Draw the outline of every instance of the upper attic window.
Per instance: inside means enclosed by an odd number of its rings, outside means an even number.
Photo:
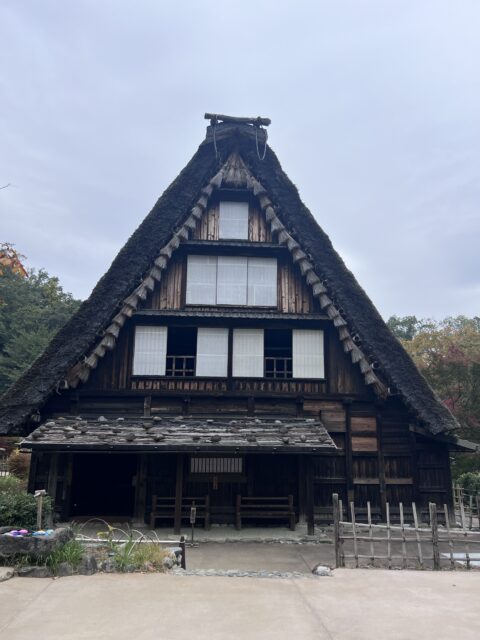
[[[219,239],[243,239],[248,240],[248,217],[249,209],[248,202],[226,201],[220,201],[219,208]]]

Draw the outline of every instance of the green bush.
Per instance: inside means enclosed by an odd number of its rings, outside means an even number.
[[[13,493],[18,493],[25,489],[24,482],[19,478],[13,475],[6,476],[0,477],[0,493],[8,492]]]
[[[34,529],[36,526],[36,501],[33,495],[23,491],[18,491],[15,489],[0,490],[0,526],[7,526],[21,528]],[[43,524],[51,512],[51,500],[47,495],[43,500]]]
[[[480,473],[476,472],[466,472],[458,477],[457,482],[460,486],[464,488],[465,493],[469,494],[474,495],[480,494]]]

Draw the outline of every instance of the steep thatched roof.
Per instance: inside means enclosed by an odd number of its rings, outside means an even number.
[[[409,408],[433,434],[456,428],[455,419],[430,388],[400,344],[392,334],[370,300],[334,249],[329,239],[300,199],[297,189],[283,171],[273,151],[267,146],[265,158],[261,159],[263,148],[262,136],[256,137],[255,128],[248,125],[224,124],[216,127],[215,140],[210,132],[191,160],[157,202],[152,210],[120,251],[109,269],[71,320],[59,331],[45,351],[30,368],[0,399],[0,433],[21,433],[28,418],[41,407],[65,378],[69,370],[91,350],[124,301],[139,284],[151,268],[161,249],[185,220],[204,188],[231,154],[241,158],[248,170],[265,189],[279,218],[290,236],[298,242],[335,303],[335,308],[340,308],[350,330],[356,334],[363,352],[379,364],[380,377],[393,392],[399,394]]]

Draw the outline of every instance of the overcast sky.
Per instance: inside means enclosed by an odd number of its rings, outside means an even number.
[[[46,269],[77,297],[86,298],[123,244],[190,158],[205,135],[204,111],[272,117],[268,140],[303,199],[384,316],[413,314],[440,318],[449,315],[480,313],[480,6],[478,0],[272,1],[126,1],[2,0],[0,11],[0,184],[13,185],[0,191],[0,239],[14,243],[31,267]]]

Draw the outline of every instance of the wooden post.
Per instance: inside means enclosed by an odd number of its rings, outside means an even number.
[[[185,537],[181,535],[180,539],[181,557],[181,568],[185,570],[186,570],[186,548]]]
[[[438,525],[437,508],[436,504],[430,502],[429,505],[430,522],[432,538],[433,560],[433,570],[439,570],[440,568],[439,539],[438,541]]]
[[[32,451],[30,463],[28,482],[27,488],[29,493],[33,493],[35,489],[36,483],[36,479],[37,469],[38,465],[39,453],[35,451]]]
[[[181,530],[182,508],[183,486],[183,476],[184,454],[177,454],[176,479],[175,510],[174,517],[174,534],[180,534]]]
[[[374,546],[373,535],[372,523],[371,510],[371,506],[370,501],[367,501],[367,518],[369,529],[370,551],[370,559],[372,567],[374,566],[375,562]]]
[[[53,452],[50,457],[50,461],[48,477],[47,486],[47,492],[50,497],[52,501],[52,509],[56,499],[57,482],[58,472],[58,452]]]
[[[351,520],[352,527],[353,543],[354,548],[355,568],[359,568],[358,546],[357,543],[356,528],[355,513],[354,502],[350,502]]]
[[[421,519],[421,510],[422,506],[420,489],[419,484],[418,458],[417,447],[417,440],[416,435],[414,431],[410,431],[410,441],[412,468],[413,492],[413,498],[416,505],[418,504],[420,508],[420,521]]]
[[[306,485],[305,462],[305,458],[302,454],[297,456],[298,464],[298,504],[299,522],[303,524],[306,520],[306,497],[305,493]]]
[[[340,517],[339,498],[338,494],[334,493],[332,497],[333,507],[333,513],[334,535],[335,557],[335,565],[337,568],[343,566],[342,561],[342,556],[340,546]]]
[[[308,535],[314,535],[314,497],[313,474],[313,465],[310,455],[306,462],[307,469],[306,476],[306,499],[307,521],[307,531]]]
[[[402,565],[403,569],[407,569],[407,556],[406,539],[404,519],[403,503],[401,501],[399,504],[400,521],[402,536]]]
[[[346,475],[347,503],[346,508],[347,516],[348,518],[348,503],[354,500],[353,464],[351,436],[351,403],[349,399],[344,402],[346,431],[345,434],[345,455]]]
[[[377,432],[378,452],[379,483],[381,516],[383,521],[386,515],[387,489],[386,483],[385,468],[384,446],[383,439],[383,425],[379,408],[377,408],[376,419]]]
[[[47,495],[44,489],[35,491],[34,496],[37,502],[37,528],[38,530],[42,529],[42,523],[43,501],[43,496]]]
[[[64,475],[64,479],[62,495],[62,501],[64,505],[64,509],[63,516],[66,521],[70,516],[71,506],[71,490],[73,475],[73,454],[68,453],[66,457]]]
[[[386,511],[387,533],[387,551],[388,569],[392,569],[392,563],[391,544],[391,540],[390,517],[390,505],[388,501],[386,504]]]
[[[462,529],[464,533],[465,546],[465,550],[466,566],[467,570],[471,568],[470,565],[470,557],[468,539],[468,535],[466,527],[465,516],[464,502],[462,497],[460,504],[460,509],[461,523]]]
[[[446,503],[444,505],[445,514],[445,518],[447,531],[448,540],[450,555],[450,567],[452,570],[455,569],[455,565],[453,553],[454,552],[454,548],[452,536],[450,526],[450,518],[448,512],[448,507]]]
[[[418,518],[417,513],[416,504],[414,501],[412,504],[412,509],[414,521],[415,531],[417,546],[418,559],[420,567],[423,571],[424,567],[423,556],[421,544],[421,540],[420,536]]]

